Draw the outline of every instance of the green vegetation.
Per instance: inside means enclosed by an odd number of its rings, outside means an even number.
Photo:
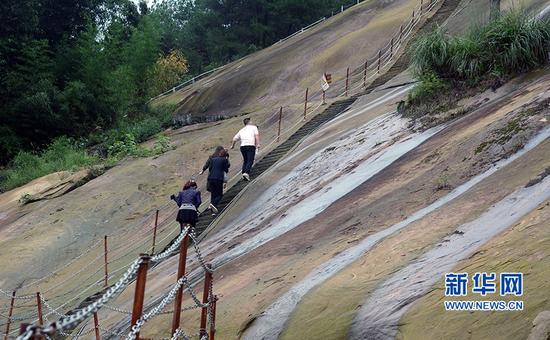
[[[503,145],[507,143],[516,135],[521,132],[525,130],[527,125],[527,120],[529,116],[531,111],[526,111],[521,113],[516,117],[508,122],[505,126],[497,130],[493,133],[494,137],[490,139],[483,142],[477,146],[475,150],[475,154],[479,154],[494,144]]]
[[[39,177],[62,170],[75,171],[84,168],[89,168],[95,174],[91,177],[95,177],[105,168],[112,167],[126,157],[147,157],[161,154],[171,150],[170,139],[166,136],[159,133],[171,123],[171,113],[174,107],[160,107],[155,111],[155,115],[136,120],[132,123],[123,121],[114,128],[101,133],[91,134],[89,139],[75,139],[62,136],[57,138],[40,152],[19,151],[6,169],[0,172],[0,193],[9,190],[27,183]],[[155,142],[151,150],[138,144],[155,135]]]
[[[39,154],[35,154],[24,151],[20,151],[13,160],[10,168],[4,172],[2,181],[0,186],[0,190],[4,191],[19,186],[39,177],[61,170],[75,170],[95,164],[99,161],[97,158],[89,155],[84,149],[73,140],[65,137],[59,137],[52,142],[49,147]]]
[[[161,2],[154,10],[162,19],[164,31],[162,42],[167,47],[182,50],[189,62],[189,66],[192,74],[198,74],[244,56],[274,43],[283,38],[320,19],[340,10],[340,6],[353,4],[356,0],[261,0],[247,1],[189,0],[172,0]]]
[[[449,183],[449,174],[445,171],[438,176],[435,182],[436,187],[436,191],[443,190],[448,190],[452,189],[451,185]]]
[[[135,134],[138,141],[159,131],[158,124],[148,118],[156,114],[144,105],[152,93],[165,90],[178,82],[188,71],[187,61],[182,52],[174,48],[163,49],[162,43],[163,31],[160,16],[149,9],[143,0],[138,6],[128,0],[78,0],[69,2],[46,0],[9,0],[0,2],[0,19],[4,24],[0,26],[0,118],[3,123],[0,132],[0,164],[6,164],[21,151],[40,153],[55,139],[62,136],[78,139],[101,135],[126,124],[137,125],[145,131]]]
[[[0,189],[6,190],[53,171],[78,169],[100,161],[111,165],[124,156],[144,156],[152,153],[139,147],[140,143],[172,124],[189,124],[195,122],[192,116],[178,122],[172,122],[173,107],[151,108],[146,104],[149,99],[192,76],[267,46],[338,9],[341,4],[350,4],[352,0],[261,0],[249,1],[181,0],[159,1],[149,9],[146,1],[122,0],[6,0],[0,2],[0,119]],[[166,149],[168,143],[160,138],[155,153]],[[52,159],[47,155],[62,149],[59,159]]]
[[[452,97],[460,97],[459,91],[467,94],[467,90],[483,84],[490,84],[496,86],[509,77],[544,65],[547,61],[550,50],[550,22],[546,20],[538,20],[522,12],[510,12],[501,15],[484,26],[471,29],[465,36],[451,36],[440,28],[419,38],[413,46],[411,52],[411,57],[414,74],[421,83],[410,93],[407,103],[409,108],[427,101],[432,101],[449,96],[449,90],[454,89],[455,93]]]
[[[56,138],[49,146],[39,153],[34,153],[26,151],[20,151],[11,162],[8,168],[0,172],[0,193],[9,190],[51,173],[64,170],[73,171],[88,168],[93,172],[95,177],[106,168],[113,166],[126,157],[147,157],[161,154],[171,150],[170,138],[161,134],[156,135],[153,147],[149,149],[138,144],[133,134],[127,133],[120,139],[116,140],[110,144],[100,144],[106,151],[106,157],[94,155],[85,148],[83,144],[66,137]]]

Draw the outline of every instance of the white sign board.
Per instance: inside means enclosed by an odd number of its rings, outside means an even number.
[[[322,83],[321,87],[323,91],[327,91],[328,90],[330,86],[326,78],[326,75],[323,75],[322,79]]]

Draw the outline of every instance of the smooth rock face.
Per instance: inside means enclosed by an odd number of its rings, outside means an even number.
[[[62,171],[50,174],[36,179],[25,185],[12,190],[0,195],[0,207],[4,208],[7,205],[17,202],[25,203],[58,197],[75,188],[88,178],[90,174],[89,170],[85,169],[74,173],[67,171]]]
[[[537,316],[533,322],[533,328],[527,340],[548,340],[550,337],[550,311],[543,311]]]

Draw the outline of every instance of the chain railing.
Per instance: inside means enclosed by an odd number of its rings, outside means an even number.
[[[85,331],[86,325],[77,330],[73,338],[77,339],[81,336],[102,330],[105,333],[120,335],[124,334],[115,330],[104,329],[98,325],[97,312],[102,308],[119,313],[125,316],[132,315],[132,325],[125,339],[133,339],[137,338],[142,327],[150,320],[156,316],[175,313],[173,311],[163,311],[184,286],[195,304],[182,308],[180,298],[173,310],[187,311],[195,309],[202,309],[201,315],[207,315],[210,327],[210,336],[203,331],[205,322],[201,316],[201,326],[200,337],[206,339],[213,339],[214,329],[215,311],[212,307],[217,299],[213,293],[212,275],[213,271],[211,267],[203,261],[198,244],[194,244],[195,254],[199,260],[200,266],[205,272],[205,291],[202,303],[194,292],[187,276],[184,271],[169,291],[161,297],[160,302],[155,302],[146,313],[142,314],[144,298],[144,290],[149,262],[153,263],[162,261],[175,252],[179,247],[180,261],[186,261],[187,255],[188,239],[196,240],[194,230],[187,225],[170,246],[158,254],[151,256],[142,255],[132,263],[121,278],[103,294],[92,302],[68,315],[64,315],[58,311],[61,307],[53,308],[44,297],[39,295],[42,304],[49,312],[44,315],[44,319],[50,325],[44,326],[26,324],[23,333],[16,339],[21,340],[33,339],[38,336],[51,336],[58,334],[65,336],[71,336],[66,331],[70,331],[79,324],[85,321],[94,315],[94,328]],[[136,278],[136,296],[132,313],[124,309],[108,304]],[[179,327],[179,319],[177,328],[172,338],[188,338]],[[50,324],[48,318],[52,314],[60,318],[56,321]],[[135,310],[139,311],[137,316]]]

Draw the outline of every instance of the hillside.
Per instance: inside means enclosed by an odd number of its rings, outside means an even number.
[[[399,31],[400,25],[408,19],[414,7],[418,5],[416,1],[397,0],[395,1],[365,1],[284,42],[253,54],[229,65],[212,75],[189,86],[184,89],[157,101],[159,103],[177,103],[179,115],[211,116],[216,115],[230,116],[248,113],[252,113],[262,116],[270,114],[280,106],[296,108],[302,103],[306,87],[318,93],[321,78],[324,72],[333,74],[334,78],[340,80],[345,76],[346,68],[363,65],[365,59],[374,57],[379,49],[388,44],[388,35]],[[328,95],[334,95],[330,89]]]
[[[218,297],[216,324],[218,339],[390,339],[436,339],[485,338],[526,339],[536,323],[541,330],[549,324],[534,320],[550,308],[548,275],[550,266],[550,92],[550,70],[547,66],[516,77],[496,89],[484,89],[459,101],[457,106],[437,113],[434,126],[422,126],[396,113],[397,103],[406,99],[415,79],[406,68],[371,93],[355,90],[351,107],[303,138],[276,163],[251,182],[204,233],[199,244],[204,259],[215,267],[213,288]],[[160,221],[172,216],[175,208],[167,198],[179,189],[184,179],[194,177],[215,145],[226,145],[242,124],[240,114],[249,113],[260,126],[266,150],[261,149],[261,158],[276,146],[276,107],[285,106],[283,141],[303,123],[303,92],[306,87],[316,93],[321,73],[329,70],[340,83],[347,67],[358,68],[368,58],[373,57],[418,5],[417,1],[366,1],[287,41],[258,52],[154,103],[178,103],[178,114],[239,116],[220,121],[198,124],[167,132],[175,149],[159,156],[128,160],[87,183],[60,196],[20,206],[13,198],[26,189],[1,195],[0,236],[1,287],[4,291],[19,289],[23,295],[43,291],[50,304],[66,312],[102,286],[102,235],[110,235],[109,246],[117,258],[108,264],[123,270],[138,253],[149,252],[154,211],[160,208]],[[441,303],[445,298],[444,275],[449,272],[523,272],[525,281],[523,312],[445,312]],[[118,338],[129,331],[129,317],[124,312],[132,309],[135,287],[133,283],[98,312],[104,338]],[[453,3],[444,24],[453,34],[463,31],[472,21],[487,19],[488,1],[442,1],[443,6]],[[146,311],[174,285],[178,256],[171,256],[148,271]],[[142,338],[170,337],[171,313],[148,321],[141,332]],[[180,229],[169,221],[161,223],[158,248],[164,247]],[[182,325],[187,334],[196,334],[199,315],[195,310],[182,312]],[[191,254],[188,268],[197,295],[203,289],[197,257]],[[232,151],[230,177],[238,177],[241,156]],[[524,1],[527,10],[538,12],[549,5],[546,1]],[[306,122],[326,108],[314,97]],[[34,305],[19,303],[16,315],[34,312]],[[90,318],[81,327],[87,338],[93,338]],[[327,101],[333,102],[341,88],[334,84]],[[10,299],[2,297],[2,315]],[[205,176],[197,178],[204,192]],[[110,283],[120,276],[113,272]],[[502,1],[506,8],[514,1]],[[184,304],[192,302],[186,294]]]

